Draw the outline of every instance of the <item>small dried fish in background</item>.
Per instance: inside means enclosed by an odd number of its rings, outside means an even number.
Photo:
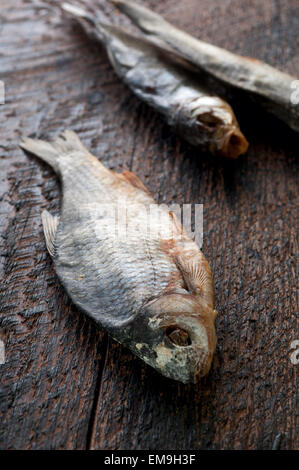
[[[47,211],[42,212],[42,219],[47,248],[52,257],[57,274],[74,303],[115,339],[129,348],[138,356],[165,376],[186,383],[194,383],[209,372],[216,344],[213,284],[210,266],[198,246],[185,233],[178,218],[164,206],[157,205],[151,195],[136,175],[127,171],[119,174],[106,168],[92,155],[88,152],[74,132],[66,131],[52,143],[30,138],[23,139],[21,147],[51,165],[62,181],[63,199],[60,217],[53,216]]]
[[[166,119],[167,123],[175,128],[179,135],[192,144],[205,151],[227,157],[236,158],[247,151],[248,143],[240,129],[232,109],[224,100],[214,95],[199,84],[197,80],[186,70],[181,65],[181,59],[175,58],[173,54],[162,49],[148,41],[130,34],[118,27],[98,22],[82,9],[65,3],[61,7],[75,17],[89,33],[91,27],[94,34],[105,45],[109,59],[117,74],[137,96],[162,114]]]
[[[284,122],[295,131],[299,131],[299,105],[292,102],[291,96],[294,91],[295,78],[274,68],[261,61],[241,56],[199,40],[175,27],[158,14],[153,12],[149,9],[130,1],[122,0],[109,0],[114,4],[133,21],[136,26],[146,33],[147,37],[153,40],[160,45],[169,47],[177,52],[185,59],[196,66],[202,71],[206,72],[228,86],[237,88],[247,93],[253,98],[265,109]]]

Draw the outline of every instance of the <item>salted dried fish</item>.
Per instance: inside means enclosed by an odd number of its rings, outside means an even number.
[[[214,322],[217,313],[214,309],[213,283],[210,266],[197,245],[186,235],[177,217],[165,207],[157,205],[151,195],[137,176],[130,172],[117,173],[106,168],[92,155],[88,152],[74,132],[66,131],[52,143],[25,138],[20,147],[50,164],[62,181],[63,199],[60,217],[50,215],[46,210],[42,214],[42,219],[47,248],[52,257],[57,274],[74,303],[97,322],[100,327],[150,365],[167,377],[186,383],[195,383],[210,370],[216,342]],[[149,211],[154,208],[155,216],[149,219]],[[113,217],[116,211],[119,217]]]
[[[105,46],[111,63],[119,77],[124,81],[137,96],[161,113],[166,119],[169,125],[174,126],[178,133],[191,144],[199,147],[204,150],[227,157],[235,158],[247,151],[248,143],[240,130],[234,114],[229,104],[205,89],[178,64],[174,64],[170,59],[170,54],[147,41],[136,37],[117,27],[97,22],[87,13],[83,10],[68,4],[63,4],[63,8],[82,21],[82,26],[88,29],[91,23],[94,32]]]
[[[153,40],[158,41],[160,45],[170,47],[191,63],[227,85],[244,91],[257,101],[261,106],[284,122],[295,131],[299,131],[299,107],[296,99],[292,99],[296,91],[294,89],[297,82],[295,78],[272,67],[258,60],[241,56],[199,40],[175,27],[158,14],[153,12],[149,9],[130,1],[122,0],[109,0],[123,12],[143,31]]]

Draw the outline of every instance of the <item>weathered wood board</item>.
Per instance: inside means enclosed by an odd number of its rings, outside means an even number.
[[[154,111],[139,101],[116,77],[101,47],[88,39],[78,27],[42,2],[1,0],[0,79],[5,82],[6,99],[0,110],[0,274],[2,278],[0,308],[1,338],[5,344],[6,362],[0,366],[0,448],[7,449],[243,449],[298,449],[298,409],[296,399],[298,368],[290,360],[290,342],[299,338],[296,296],[296,265],[298,218],[298,135],[252,106],[237,99],[233,102],[243,129],[250,142],[249,152],[234,162],[204,154],[182,142]],[[43,239],[40,214],[44,208],[59,213],[60,192],[57,180],[51,169],[36,159],[25,155],[18,146],[22,134],[49,139],[67,128],[77,131],[85,144],[110,168],[134,171],[153,193],[158,202],[204,203],[204,252],[211,263],[215,281],[218,344],[212,371],[198,386],[184,386],[163,378],[101,332],[73,306],[57,279]],[[179,26],[198,37],[242,54],[259,58],[299,77],[299,17],[297,0],[238,1],[234,0],[148,0],[143,3],[151,6]],[[114,10],[116,22],[123,21]]]

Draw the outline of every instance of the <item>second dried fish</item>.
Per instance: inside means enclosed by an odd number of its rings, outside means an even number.
[[[232,109],[224,100],[212,94],[204,88],[185,70],[178,63],[174,64],[169,58],[169,54],[147,41],[136,37],[117,27],[97,22],[83,10],[68,4],[62,4],[65,10],[75,15],[86,29],[91,23],[93,31],[105,46],[111,63],[119,77],[124,81],[137,96],[164,115],[169,125],[174,126],[178,133],[191,144],[197,146],[206,151],[228,157],[235,158],[246,151],[248,147],[247,140],[241,132]]]
[[[168,23],[164,18],[149,9],[130,1],[120,0],[110,0],[153,40],[158,40],[160,45],[170,47],[191,63],[227,85],[244,91],[257,101],[261,106],[287,124],[295,131],[299,131],[299,107],[296,101],[292,97],[297,82],[295,78],[272,67],[261,61],[241,56],[199,40]]]

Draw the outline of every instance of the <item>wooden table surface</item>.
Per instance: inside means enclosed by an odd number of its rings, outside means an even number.
[[[296,232],[298,228],[298,135],[250,104],[233,97],[232,103],[250,146],[248,153],[235,161],[212,157],[181,141],[154,111],[137,99],[115,75],[101,46],[87,38],[78,26],[41,1],[1,0],[0,79],[5,82],[6,102],[0,108],[0,274],[2,278],[0,336],[5,345],[6,361],[0,368],[0,447],[4,449],[298,449],[296,430],[296,375],[299,368],[291,362],[291,342],[299,338],[296,312]],[[59,213],[60,191],[56,176],[48,166],[22,152],[18,145],[22,135],[52,138],[65,128],[77,131],[86,146],[110,168],[135,172],[152,192],[159,203],[204,203],[204,252],[211,264],[215,282],[218,344],[211,373],[196,386],[178,384],[161,376],[103,333],[72,304],[57,278],[45,246],[40,215],[43,208]],[[205,40],[242,54],[258,58],[299,77],[299,16],[297,0],[164,0],[143,0],[144,4],[152,7],[180,27]],[[117,22],[130,23],[102,0],[102,8]]]

